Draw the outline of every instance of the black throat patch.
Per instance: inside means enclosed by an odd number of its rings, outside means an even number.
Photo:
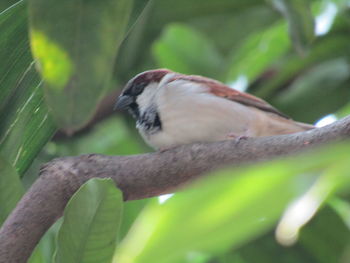
[[[160,117],[156,108],[155,106],[147,108],[144,112],[140,113],[139,111],[139,115],[137,119],[137,128],[145,132],[145,133],[152,134],[157,132],[161,130],[162,129],[162,125]]]

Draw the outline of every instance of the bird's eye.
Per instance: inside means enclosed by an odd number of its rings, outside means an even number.
[[[141,83],[138,83],[134,86],[133,91],[133,93],[136,95],[140,95],[138,94],[142,93],[143,90],[146,85],[147,84],[143,82],[139,82]]]

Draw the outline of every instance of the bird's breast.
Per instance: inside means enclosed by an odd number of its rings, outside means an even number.
[[[234,133],[238,135],[245,134],[250,122],[252,121],[249,112],[249,108],[234,102],[204,93],[196,93],[189,96],[183,96],[183,94],[165,94],[158,103],[159,118],[161,123],[161,128],[156,132],[151,134],[146,132],[142,135],[147,142],[154,148],[168,148],[177,145],[198,142],[207,142],[223,140],[227,139],[228,134]]]

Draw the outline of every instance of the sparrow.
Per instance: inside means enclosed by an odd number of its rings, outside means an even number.
[[[139,73],[127,83],[115,105],[115,109],[127,109],[136,120],[136,126],[146,143],[155,149],[167,149],[179,145],[200,142],[209,142],[226,140],[232,138],[238,138],[289,134],[313,129],[314,126],[294,121],[263,100],[250,94],[238,91],[218,81],[201,76],[180,74],[167,69],[155,69]]]

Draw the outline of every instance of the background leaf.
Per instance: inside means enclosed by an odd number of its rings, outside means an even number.
[[[187,74],[194,74],[203,75],[211,77],[219,76],[222,71],[221,67],[222,65],[222,60],[221,56],[209,40],[194,30],[184,25],[178,24],[170,24],[165,30],[160,39],[153,44],[153,53],[160,67],[168,68],[177,72],[181,72]]]
[[[302,231],[300,237],[300,243],[316,260],[316,262],[324,263],[333,262],[347,262],[350,242],[349,228],[342,221],[340,216],[333,210],[329,207],[325,206],[319,213]]]
[[[249,83],[253,81],[264,72],[267,68],[272,66],[280,57],[282,55],[287,52],[290,45],[286,31],[286,26],[283,22],[270,27],[263,31],[253,34],[247,39],[242,44],[238,49],[234,51],[233,56],[230,62],[229,70],[227,79],[231,82],[238,79],[243,75]]]
[[[293,84],[291,85],[275,99],[275,105],[283,111],[288,112],[293,116],[301,116],[298,120],[303,121],[310,122],[322,115],[335,111],[348,102],[350,98],[348,87],[348,82],[350,78],[350,67],[346,60],[342,59],[335,59],[319,64],[295,80]],[[298,103],[298,107],[295,107],[296,100]],[[313,104],[313,108],[309,106]]]
[[[79,189],[70,200],[65,209],[62,225],[58,233],[57,248],[55,262],[69,263],[88,262],[110,262],[115,247],[122,214],[122,194],[115,186],[113,180],[109,179],[96,179],[90,180]]]
[[[30,0],[29,11],[31,23],[31,45],[34,56],[38,61],[38,67],[45,83],[45,91],[47,102],[58,125],[70,133],[84,125],[92,116],[99,101],[104,94],[108,85],[117,48],[123,39],[124,32],[133,2],[128,0],[80,1],[73,2],[68,0],[59,1],[51,0]]]

